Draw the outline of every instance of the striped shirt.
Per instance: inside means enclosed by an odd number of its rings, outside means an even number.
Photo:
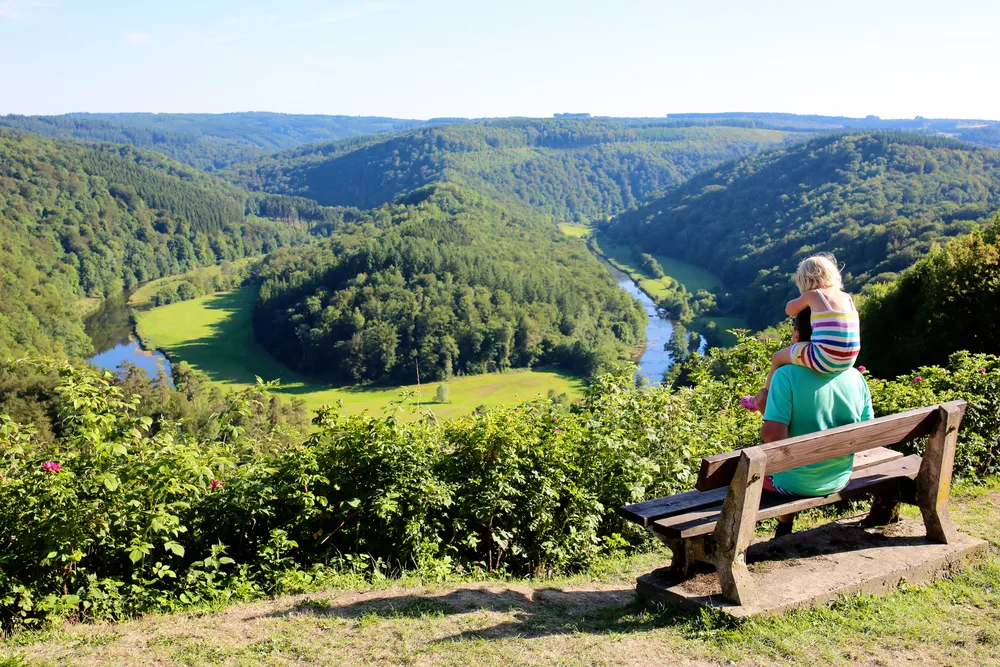
[[[793,364],[806,367],[821,373],[838,373],[852,367],[860,351],[860,325],[858,313],[851,299],[850,310],[846,312],[833,310],[821,290],[817,291],[827,310],[812,312],[810,318],[812,334],[810,341],[792,344],[791,355]]]

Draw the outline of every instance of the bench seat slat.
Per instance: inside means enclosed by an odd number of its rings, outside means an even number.
[[[939,406],[932,406],[892,415],[765,444],[760,446],[767,456],[766,474],[773,474],[878,446],[890,446],[927,435],[937,426]],[[741,454],[737,451],[706,457],[703,461],[696,488],[703,491],[729,486]],[[964,413],[967,404],[963,401],[954,401],[943,405],[957,409]]]
[[[839,492],[823,497],[792,497],[767,494],[763,497],[758,515],[758,521],[826,505],[842,500],[864,495],[884,485],[897,484],[906,479],[915,479],[920,469],[921,457],[916,454],[907,457],[886,462],[860,470],[855,470],[847,487]],[[652,522],[649,526],[653,531],[668,537],[684,539],[708,534],[714,531],[722,506],[720,502],[714,505]]]
[[[705,492],[694,490],[667,497],[655,499],[618,508],[618,514],[645,527],[660,519],[716,505],[722,505],[729,487],[724,487]],[[901,458],[903,454],[883,447],[879,447],[855,454],[854,471],[870,467]]]

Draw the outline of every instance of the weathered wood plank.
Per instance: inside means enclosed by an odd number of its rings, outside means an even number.
[[[765,444],[760,446],[767,456],[766,474],[769,475],[875,447],[886,447],[927,435],[933,431],[939,420],[938,406],[932,406],[898,414]],[[739,455],[738,451],[704,458],[696,487],[699,491],[707,491],[728,485],[734,474]],[[946,405],[964,414],[966,403],[962,401],[953,401]]]
[[[830,504],[847,499],[868,494],[893,484],[915,479],[920,471],[921,456],[913,455],[854,472],[851,482],[842,491],[823,497],[808,498],[800,497],[788,497],[771,494],[764,494],[757,517],[759,521]],[[667,537],[683,539],[713,533],[722,508],[721,503],[714,506],[656,521],[649,526],[651,530]]]
[[[645,527],[657,520],[671,516],[719,504],[726,498],[727,486],[705,492],[695,490],[620,507],[616,510],[618,514]],[[855,454],[854,470],[858,470],[901,458],[904,454],[883,447],[879,447]]]
[[[716,546],[712,558],[717,569],[724,598],[740,605],[750,605],[756,601],[757,592],[745,561],[745,551],[753,537],[762,493],[766,456],[757,446],[742,451],[735,475],[729,487],[713,535]]]
[[[959,536],[952,520],[948,506],[958,430],[964,411],[950,404],[940,406],[938,424],[927,445],[917,480],[917,503],[921,510],[929,539],[936,542],[947,544],[953,543]]]

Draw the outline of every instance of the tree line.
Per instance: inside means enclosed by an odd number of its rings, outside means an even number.
[[[519,215],[469,190],[446,184],[420,189],[399,202],[373,211],[370,219],[333,237],[323,245],[278,251],[267,258],[257,271],[261,284],[254,319],[255,336],[277,359],[302,372],[339,381],[409,382],[553,363],[590,375],[630,357],[634,348],[643,341],[645,317],[637,302],[619,289],[581,241],[565,237],[538,217]]]

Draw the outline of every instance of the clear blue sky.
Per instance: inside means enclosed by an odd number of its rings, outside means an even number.
[[[624,116],[654,116],[687,111],[778,111],[859,116],[1000,118],[1000,37],[1000,3],[994,0],[934,2],[919,0],[774,1],[571,0],[289,0],[270,2],[219,0],[171,1],[0,0],[0,114],[94,111],[220,112],[253,110],[426,118],[436,116],[546,116],[565,111]]]

